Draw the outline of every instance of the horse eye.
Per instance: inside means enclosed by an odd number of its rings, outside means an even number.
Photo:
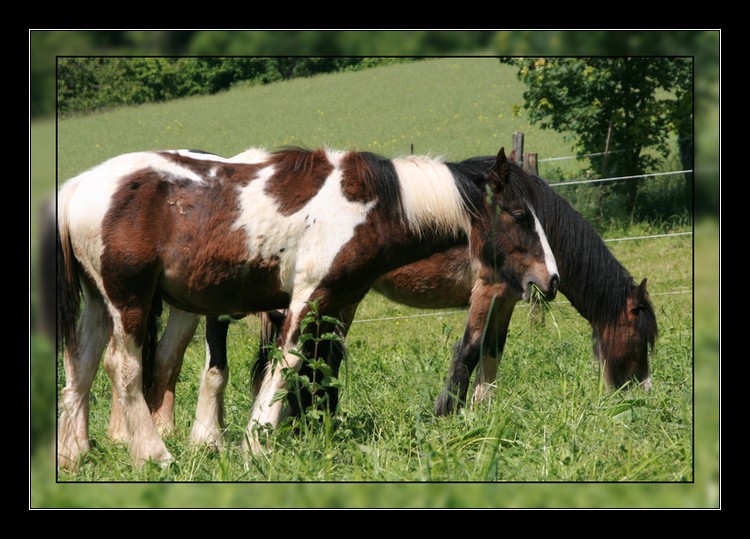
[[[522,223],[527,219],[528,215],[526,211],[521,210],[518,210],[511,212],[511,214],[515,221],[519,223]]]

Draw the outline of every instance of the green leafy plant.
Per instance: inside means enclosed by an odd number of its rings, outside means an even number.
[[[283,350],[271,346],[270,359],[274,368],[281,368],[288,388],[274,396],[274,401],[285,398],[291,393],[299,403],[305,402],[303,395],[310,395],[310,406],[303,410],[303,416],[308,419],[321,420],[335,411],[329,408],[327,389],[341,388],[341,383],[334,373],[325,356],[334,342],[343,347],[343,338],[336,330],[342,326],[342,322],[336,318],[319,314],[319,300],[308,302],[309,310],[300,323],[300,335],[297,348],[293,349],[289,353],[301,359],[308,369],[298,371],[289,367],[283,367]]]

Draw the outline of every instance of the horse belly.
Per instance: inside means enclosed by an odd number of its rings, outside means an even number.
[[[290,295],[280,287],[278,261],[270,260],[236,265],[216,264],[199,271],[196,267],[186,272],[165,272],[159,284],[159,289],[166,301],[174,306],[187,311],[208,315],[233,314],[244,314],[285,308],[289,306]]]
[[[401,267],[382,276],[375,281],[372,288],[393,301],[418,308],[462,308],[468,306],[474,281],[474,277],[467,248],[455,248]]]

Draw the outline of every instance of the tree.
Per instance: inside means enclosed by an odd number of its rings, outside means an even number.
[[[558,131],[571,133],[575,139],[573,150],[581,154],[606,153],[590,158],[595,172],[604,176],[627,176],[652,171],[669,152],[668,142],[676,135],[681,142],[682,164],[686,164],[692,157],[692,60],[688,58],[620,57],[598,57],[594,58],[516,58],[500,60],[518,67],[518,78],[528,86],[524,94],[524,108],[528,111],[531,122]],[[626,180],[616,187],[625,193],[628,213],[633,215],[639,182]],[[643,150],[654,147],[657,153]]]

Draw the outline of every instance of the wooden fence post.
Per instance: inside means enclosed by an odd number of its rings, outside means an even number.
[[[523,156],[523,168],[528,174],[532,174],[538,176],[538,153],[525,153]]]
[[[523,149],[524,147],[524,134],[521,132],[514,132],[512,135],[512,151],[515,156],[516,162],[520,162],[524,157]]]

